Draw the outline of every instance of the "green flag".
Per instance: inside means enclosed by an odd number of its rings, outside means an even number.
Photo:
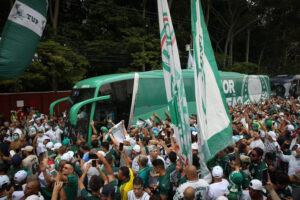
[[[46,25],[46,17],[48,5],[48,0],[16,0],[9,15],[2,34],[2,38],[0,42],[0,78],[10,78],[19,76],[23,73],[30,63],[34,55],[37,46],[44,29]]]
[[[207,161],[215,155],[221,150],[227,147],[232,142],[232,126],[231,119],[226,102],[224,94],[222,90],[221,81],[215,59],[213,50],[211,46],[209,35],[206,27],[201,6],[201,0],[191,0],[191,15],[194,53],[194,57],[196,65],[196,69],[194,71],[195,93],[199,134],[199,139],[198,144],[200,148],[200,152],[202,153],[201,157]]]
[[[189,116],[186,98],[183,81],[180,62],[177,45],[175,34],[172,23],[171,17],[169,11],[167,0],[157,0],[158,6],[159,23],[160,31],[162,62],[164,74],[164,78],[167,97],[169,109],[177,143],[178,143],[180,148],[181,158],[185,164],[192,164],[191,136],[189,122]]]

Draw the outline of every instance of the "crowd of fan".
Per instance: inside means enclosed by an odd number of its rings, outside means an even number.
[[[195,115],[190,120],[193,160],[192,165],[185,165],[178,154],[179,150],[173,130],[170,117],[167,112],[165,121],[155,113],[151,118],[152,128],[137,128],[131,127],[127,130],[123,125],[124,138],[123,142],[118,142],[112,134],[112,130],[104,126],[98,128],[93,121],[90,125],[92,129],[91,141],[87,141],[79,133],[76,142],[64,137],[64,118],[50,118],[33,110],[27,113],[22,112],[14,113],[11,118],[11,122],[4,122],[1,127],[0,144],[0,199],[27,199],[31,200],[38,199],[120,199],[124,200],[173,199],[233,200],[288,199],[300,199],[299,191],[300,187],[300,101],[291,97],[290,99],[274,98],[264,101],[259,104],[243,105],[228,108],[232,117],[233,137],[232,144],[220,152],[204,166],[200,165]],[[112,121],[108,121],[109,128],[115,125]]]

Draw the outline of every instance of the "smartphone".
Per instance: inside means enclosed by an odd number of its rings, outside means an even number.
[[[122,151],[123,149],[123,143],[120,143],[119,147],[119,151]]]
[[[266,185],[268,181],[268,169],[266,169],[262,171],[262,185]]]
[[[92,167],[96,167],[97,165],[96,161],[97,162],[96,160],[92,160]]]
[[[57,175],[57,171],[56,170],[52,170],[50,173],[53,178],[55,178]]]

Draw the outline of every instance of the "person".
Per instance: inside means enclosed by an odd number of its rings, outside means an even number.
[[[188,187],[185,189],[183,195],[184,193],[184,200],[194,200],[195,198],[195,189],[194,188],[190,186],[191,187]]]
[[[15,174],[16,173],[21,170],[23,170],[27,171],[27,168],[23,167],[22,164],[22,159],[20,155],[19,154],[15,154],[12,158],[11,160],[12,166],[8,172],[8,174],[10,178],[10,180],[13,180],[13,178]]]
[[[288,184],[290,184],[290,179],[288,175],[284,172],[280,171],[277,171],[274,176],[272,181],[274,184],[274,188],[276,192],[281,199],[291,198],[292,196],[292,187]]]
[[[228,188],[229,182],[225,179],[223,179],[223,170],[221,166],[215,166],[212,171],[213,181],[215,183],[210,184],[209,189],[207,196],[207,199],[209,200],[213,200],[217,199],[217,197],[221,196],[228,193]]]
[[[284,155],[282,151],[280,150],[278,150],[280,159],[285,162],[289,163],[288,171],[288,175],[290,176],[296,174],[296,172],[300,171],[300,145],[298,146],[297,144],[296,155]]]
[[[208,188],[209,190],[209,185],[205,180],[201,179],[199,179],[197,175],[197,171],[196,167],[192,165],[188,165],[185,170],[185,173],[187,178],[187,182],[185,183],[184,183],[178,187],[175,194],[173,198],[174,200],[178,200],[183,198],[185,189],[190,186],[194,188],[195,190],[196,195],[196,199],[198,199],[203,200],[207,198]]]
[[[13,191],[14,191],[8,176],[6,175],[0,175],[0,200],[5,200],[12,196]]]
[[[265,192],[265,190],[262,185],[262,182],[261,181],[257,179],[254,179],[250,181],[249,188],[249,193],[251,200],[260,200],[267,199],[263,196],[263,192]]]
[[[22,160],[22,164],[30,173],[29,177],[27,178],[30,180],[35,180],[38,176],[39,168],[39,164],[38,157],[34,154],[32,146],[26,146],[26,147],[21,149],[25,158]]]
[[[140,155],[138,161],[139,169],[140,169],[137,173],[137,174],[136,178],[137,177],[141,178],[143,182],[143,185],[146,187],[148,187],[148,183],[149,177],[150,168],[148,166],[147,168],[148,158],[146,156],[142,155]]]
[[[17,172],[14,177],[14,183],[15,187],[14,188],[14,193],[13,191],[12,196],[13,200],[17,200],[22,199],[20,198],[24,196],[24,191],[26,187],[27,176],[27,172],[23,170],[21,170]]]
[[[262,160],[263,152],[263,150],[261,148],[257,147],[255,147],[252,151],[250,155],[251,161],[251,163],[249,165],[249,170],[251,178],[251,179],[255,179],[262,180],[262,175],[263,171],[268,169],[268,167],[266,163]]]
[[[127,200],[127,195],[128,191],[132,190],[133,188],[133,184],[134,176],[131,168],[130,167],[130,163],[126,153],[123,148],[123,151],[121,152],[124,158],[124,161],[126,166],[122,166],[119,170],[118,174],[118,178],[121,183],[119,190],[120,190],[121,200]]]
[[[164,162],[160,159],[156,158],[158,159],[153,160],[152,164],[153,164],[154,171],[159,175],[158,180],[158,184],[156,185],[153,184],[151,185],[150,186],[155,189],[158,189],[158,191],[162,200],[170,199],[171,198],[170,194],[172,187],[171,188],[170,176],[166,171],[165,167],[164,166]]]
[[[133,190],[130,190],[127,195],[127,199],[130,200],[149,200],[150,198],[149,194],[144,191],[144,187],[143,180],[139,177],[135,177],[133,183]]]
[[[62,169],[62,173],[58,172],[57,175],[57,180],[61,181],[66,183],[63,188],[66,194],[67,200],[71,200],[75,198],[77,196],[77,192],[73,192],[78,190],[78,180],[76,176],[74,174],[74,166],[72,163],[68,162],[65,163]]]
[[[40,185],[38,180],[34,180],[32,181],[31,181],[27,183],[24,191],[24,196],[19,200],[23,200],[28,199],[26,198],[32,195],[36,195],[40,196],[42,195],[39,195]]]

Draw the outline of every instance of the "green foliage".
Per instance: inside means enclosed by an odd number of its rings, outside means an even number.
[[[257,64],[253,63],[249,63],[243,62],[237,63],[237,62],[232,66],[231,71],[236,72],[247,74],[257,74],[258,72],[258,68]]]

